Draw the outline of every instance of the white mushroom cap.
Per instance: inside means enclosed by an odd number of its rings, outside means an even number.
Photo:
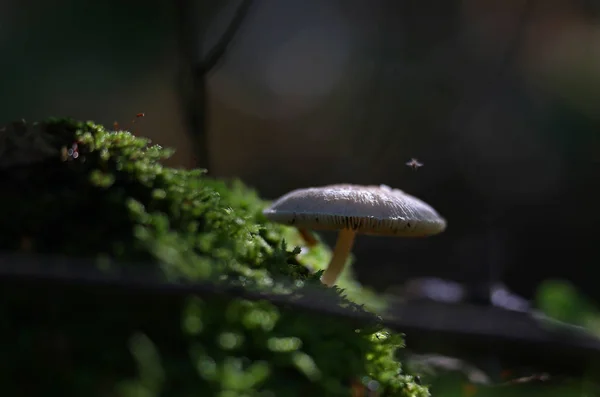
[[[430,205],[415,197],[384,185],[378,186],[365,186],[346,184],[339,184],[320,187],[294,190],[278,199],[263,213],[271,221],[314,230],[332,230],[351,229],[358,233],[374,235],[406,237],[423,237],[437,234],[445,230],[446,222]]]

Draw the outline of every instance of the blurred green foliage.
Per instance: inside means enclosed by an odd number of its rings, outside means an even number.
[[[583,327],[600,337],[600,311],[570,283],[564,280],[545,280],[538,289],[536,300],[537,306],[543,313],[552,318],[566,323]]]
[[[15,285],[5,288],[1,311],[0,337],[10,342],[0,358],[0,380],[7,395],[166,396],[349,396],[351,382],[358,381],[377,389],[380,396],[428,396],[428,390],[403,373],[393,354],[403,343],[402,337],[383,328],[374,314],[370,323],[359,328],[324,315],[281,309],[266,301],[255,302],[241,299],[176,299],[171,297],[104,294],[96,294],[84,287],[60,290],[33,289]],[[325,292],[332,303],[357,311],[381,307],[381,302],[355,282],[347,271],[340,284],[348,290],[324,287],[319,281],[320,272],[310,272],[307,266],[322,270],[330,253],[322,245],[299,255],[300,249],[288,250],[286,243],[302,244],[294,229],[267,223],[261,212],[265,205],[255,193],[238,182],[230,184],[206,177],[202,170],[179,170],[160,165],[171,152],[124,131],[109,131],[95,124],[60,119],[34,125],[15,123],[3,129],[4,138],[11,137],[11,147],[0,153],[2,179],[0,249],[99,258],[105,271],[117,271],[120,263],[154,267],[170,281],[206,280],[256,291],[310,293],[317,290]],[[22,384],[23,371],[32,379]]]

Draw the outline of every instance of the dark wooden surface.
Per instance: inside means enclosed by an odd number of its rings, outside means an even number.
[[[389,328],[405,333],[407,345],[411,351],[419,353],[434,353],[478,360],[493,358],[504,368],[522,367],[558,375],[581,375],[600,365],[600,340],[582,329],[548,319],[539,314],[518,312],[482,306],[462,304],[448,304],[433,302],[392,302],[388,311],[383,317],[383,321]],[[147,267],[128,267],[128,271],[108,273],[99,270],[93,262],[71,259],[21,255],[0,255],[0,285],[9,286],[19,285],[23,288],[65,288],[87,286],[84,290],[90,293],[115,293],[165,295],[165,299],[174,296],[198,295],[216,299],[226,299],[237,297],[254,300],[266,299],[279,306],[308,311],[320,315],[336,316],[343,320],[359,324],[373,320],[372,316],[349,311],[334,304],[328,304],[328,292],[321,289],[299,296],[272,295],[249,291],[241,288],[230,288],[208,284],[184,284],[166,283],[160,280],[160,274],[146,273]]]
[[[409,349],[419,353],[436,353],[465,358],[479,362],[485,362],[494,359],[501,369],[526,368],[558,375],[568,375],[579,376],[595,368],[600,368],[600,339],[580,328],[550,319],[538,312],[518,312],[495,307],[460,304],[449,304],[434,302],[393,303],[385,320],[406,334],[406,342]]]

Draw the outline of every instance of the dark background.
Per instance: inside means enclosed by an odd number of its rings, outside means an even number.
[[[544,0],[418,0],[365,2],[357,0],[266,0],[250,2],[244,20],[222,60],[200,80],[189,66],[208,58],[242,2],[208,0],[199,2],[118,1],[90,2],[33,0],[0,3],[0,68],[2,94],[0,120],[35,119],[63,115],[128,127],[137,112],[147,113],[136,126],[136,132],[179,150],[171,165],[208,167],[213,176],[240,178],[270,199],[295,188],[341,182],[392,185],[424,199],[448,219],[449,227],[443,235],[421,240],[358,237],[355,268],[361,280],[382,290],[402,283],[410,277],[436,276],[480,285],[499,280],[529,299],[542,279],[567,278],[600,303],[597,287],[600,154],[600,32],[597,1]],[[416,172],[404,165],[413,156],[426,164]]]

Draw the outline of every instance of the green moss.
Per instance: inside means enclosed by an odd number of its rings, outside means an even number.
[[[170,169],[159,162],[171,153],[125,131],[110,132],[97,124],[55,119],[38,125],[13,124],[3,131],[13,148],[0,154],[0,164],[4,182],[0,208],[4,222],[0,235],[0,249],[101,258],[105,267],[112,270],[119,263],[130,263],[134,266],[154,266],[169,281],[207,280],[257,291],[310,293],[316,289],[328,294],[332,304],[341,304],[349,310],[366,310],[356,302],[377,309],[382,303],[372,294],[362,289],[347,273],[340,284],[347,290],[327,289],[318,281],[319,275],[306,268],[322,269],[330,254],[322,245],[299,255],[299,249],[289,250],[286,246],[302,244],[294,229],[267,223],[261,212],[265,204],[255,193],[238,182],[227,183],[206,177],[203,171]],[[359,328],[326,316],[278,308],[269,302],[228,299],[175,298],[139,296],[90,295],[85,289],[57,291],[27,291],[15,286],[0,313],[5,321],[1,337],[15,340],[0,362],[7,368],[38,365],[32,371],[46,371],[43,380],[29,387],[64,395],[131,396],[349,396],[352,380],[375,381],[382,396],[428,396],[427,389],[414,383],[394,358],[395,350],[404,343],[401,336],[382,329],[374,315],[372,324]],[[55,350],[51,366],[40,358],[39,341]],[[13,385],[16,374],[7,369],[0,377],[6,387]],[[57,338],[65,343],[55,346]]]

